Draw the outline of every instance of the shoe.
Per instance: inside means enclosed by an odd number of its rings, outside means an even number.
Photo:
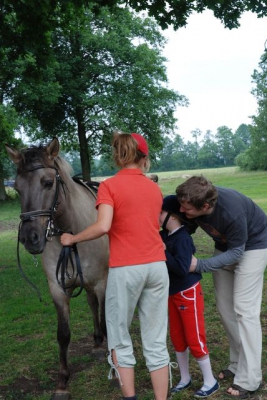
[[[230,370],[228,369],[223,369],[225,370],[221,370],[218,375],[223,374],[222,375],[224,376],[220,377],[218,376],[218,379],[223,380],[229,379],[230,378],[234,378],[235,374]]]
[[[194,397],[197,398],[205,398],[210,396],[216,392],[220,387],[219,383],[216,381],[215,385],[211,388],[207,390],[205,390],[201,389],[194,393]],[[208,387],[204,385],[203,388]]]
[[[228,388],[226,392],[228,396],[233,398],[240,399],[246,399],[250,397],[250,394],[252,394],[256,391],[251,391],[244,389],[238,385],[234,384],[232,384],[231,387]],[[230,388],[235,390],[238,391],[239,391],[239,395],[234,395],[229,392],[229,390]]]
[[[190,387],[192,383],[192,382],[191,378],[190,380],[186,385],[185,383],[180,381],[175,387],[171,389],[171,393],[177,393]]]

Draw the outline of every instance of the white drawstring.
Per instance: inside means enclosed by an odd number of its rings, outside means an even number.
[[[113,362],[113,358],[112,360],[111,352],[108,356],[108,361],[111,366],[108,376],[108,379],[111,380],[113,379],[113,371],[115,376],[119,381],[120,383],[120,386],[123,386],[119,372],[117,368],[119,365],[117,364],[116,366]]]
[[[169,365],[169,376],[170,384],[170,388],[172,388],[172,368],[177,369],[178,367],[178,363],[174,362],[170,362]]]

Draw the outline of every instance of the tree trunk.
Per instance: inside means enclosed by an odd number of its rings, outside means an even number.
[[[77,110],[76,115],[77,113],[78,134],[80,147],[80,154],[82,170],[83,180],[86,181],[91,181],[91,173],[90,158],[89,151],[86,138],[86,134],[84,120],[84,116],[83,111],[81,107],[78,107]]]
[[[4,181],[3,179],[0,179],[0,201],[4,201],[7,200],[8,197],[5,190]]]

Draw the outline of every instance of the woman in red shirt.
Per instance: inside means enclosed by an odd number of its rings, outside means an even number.
[[[129,330],[136,307],[139,315],[143,352],[150,375],[156,400],[166,400],[168,391],[169,362],[169,356],[166,343],[167,331],[167,309],[169,282],[163,246],[159,233],[159,216],[162,204],[162,194],[157,184],[148,179],[145,175],[149,167],[148,146],[144,138],[138,134],[115,133],[112,143],[115,163],[121,169],[114,176],[100,183],[96,205],[98,209],[98,218],[96,222],[81,232],[74,235],[64,234],[60,238],[62,245],[68,246],[73,244],[95,239],[108,233],[110,246],[109,271],[106,294],[106,319],[109,354],[108,361],[119,379],[124,399],[137,400],[134,381],[134,366],[136,362],[134,355],[132,342]]]

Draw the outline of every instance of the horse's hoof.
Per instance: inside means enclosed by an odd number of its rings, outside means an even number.
[[[51,396],[51,400],[71,400],[71,394],[68,392],[64,392],[66,393],[53,393],[52,398]]]

